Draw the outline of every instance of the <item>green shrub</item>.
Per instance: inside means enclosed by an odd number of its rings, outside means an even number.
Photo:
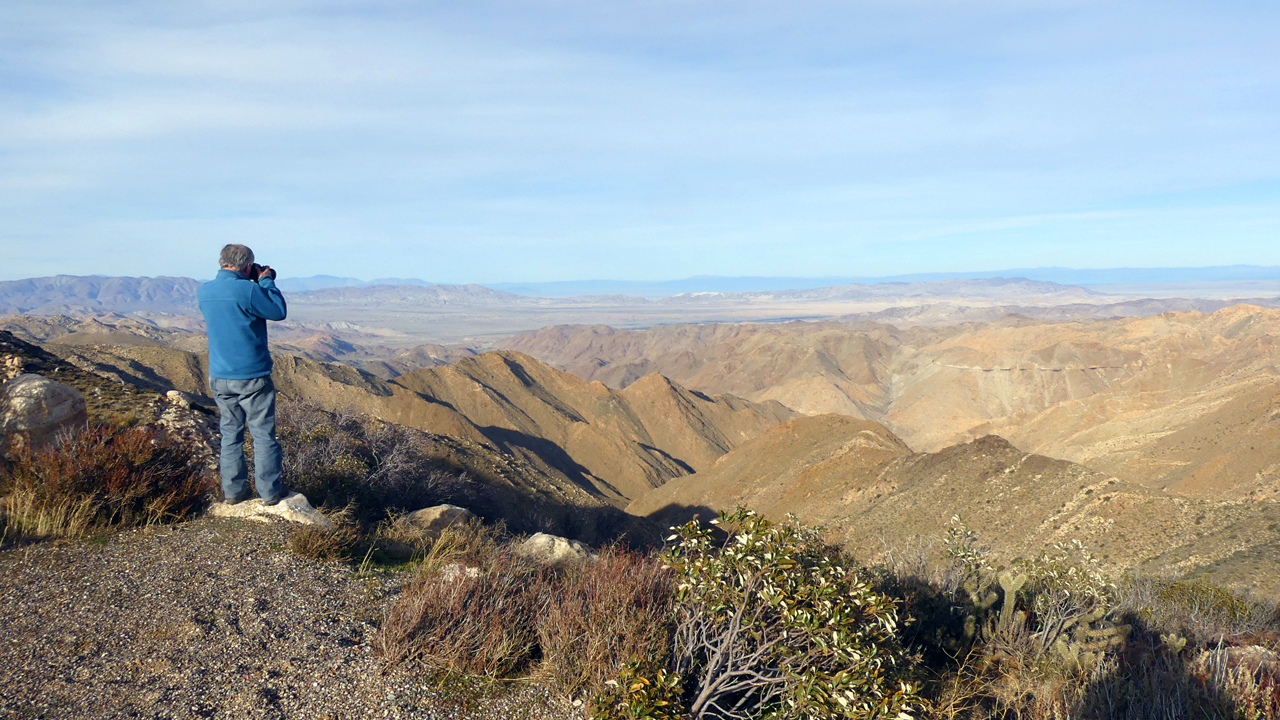
[[[594,699],[592,717],[596,720],[684,720],[689,715],[683,710],[681,677],[661,667],[649,672],[643,668],[654,665],[651,661],[632,661],[623,666],[617,679],[605,681],[606,690]]]
[[[741,508],[712,522],[729,530],[726,538],[718,541],[710,528],[692,522],[679,530],[664,557],[676,575],[675,642],[671,671],[682,679],[684,708],[695,718],[737,718],[804,719],[908,717],[916,702],[914,686],[902,680],[907,662],[896,640],[897,612],[894,601],[874,591],[857,573],[851,572],[838,552],[820,541],[820,530],[789,523],[775,524]]]
[[[83,535],[91,529],[117,525],[141,525],[178,520],[191,516],[207,504],[214,482],[213,475],[199,460],[187,442],[150,427],[97,426],[69,436],[58,447],[48,446],[37,449],[25,445],[13,451],[0,479],[0,496],[4,496],[3,509],[7,533],[34,537]]]

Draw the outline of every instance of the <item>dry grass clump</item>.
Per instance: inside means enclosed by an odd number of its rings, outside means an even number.
[[[474,570],[459,564],[430,568],[409,581],[387,612],[378,647],[388,662],[419,662],[430,669],[491,678],[508,677],[526,669],[535,656],[538,641],[534,622],[548,600],[548,578],[541,568],[517,556],[509,546],[493,552],[483,567]]]
[[[664,657],[670,651],[671,631],[668,619],[671,596],[670,574],[652,557],[620,549],[604,549],[593,562],[561,571],[549,570],[519,556],[513,542],[473,524],[447,529],[422,550],[418,573],[404,586],[396,602],[389,607],[377,646],[388,663],[411,662],[434,674],[476,675],[489,678],[536,677],[552,682],[563,694],[577,697],[601,691],[622,665],[632,660]]]
[[[409,520],[402,514],[395,514],[378,525],[373,534],[373,542],[384,553],[394,559],[411,561],[417,564],[420,573],[443,565],[456,563],[474,566],[486,562],[509,537],[503,522],[488,527],[477,517],[466,522],[455,524],[438,531],[433,531]]]
[[[308,525],[296,530],[290,537],[289,542],[290,550],[296,555],[309,559],[321,561],[354,560],[355,550],[360,543],[360,537],[351,526],[341,525],[331,531]]]
[[[606,682],[617,677],[619,668],[631,660],[664,658],[670,651],[673,628],[671,618],[674,589],[671,572],[646,555],[619,549],[608,549],[601,553],[596,561],[568,570],[553,583],[551,600],[536,621],[539,645],[543,655],[542,673],[564,692],[573,697],[602,692]]]
[[[34,449],[26,445],[14,450],[0,474],[0,492],[6,535],[37,538],[54,536],[78,537],[98,528],[120,525],[140,525],[178,520],[191,516],[206,504],[215,481],[185,441],[149,427],[102,426],[89,428],[64,438],[60,446]]]

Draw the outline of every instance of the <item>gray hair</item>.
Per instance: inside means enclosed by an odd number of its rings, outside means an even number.
[[[239,244],[228,244],[221,249],[219,261],[221,267],[233,267],[238,269],[254,262],[254,253],[249,247]]]

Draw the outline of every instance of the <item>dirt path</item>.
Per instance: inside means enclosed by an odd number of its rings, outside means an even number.
[[[385,602],[398,588],[399,578],[388,574],[361,578],[346,565],[305,561],[287,551],[289,527],[240,521],[204,519],[180,525],[118,534],[99,541],[35,544],[0,550],[0,718],[305,718],[309,719],[400,718],[479,720],[574,717],[573,711],[538,688],[524,685],[484,697],[456,687],[447,694],[425,683],[411,668],[384,669],[371,646]]]

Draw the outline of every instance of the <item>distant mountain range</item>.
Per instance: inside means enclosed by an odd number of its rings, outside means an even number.
[[[1280,282],[1280,267],[1226,266],[1202,268],[1127,268],[1099,270],[1056,268],[1017,269],[982,273],[939,273],[876,277],[697,277],[674,281],[640,282],[606,280],[539,283],[509,283],[457,285],[437,284],[414,278],[382,278],[368,281],[331,275],[278,279],[278,286],[301,304],[336,304],[492,306],[552,303],[552,299],[569,299],[570,303],[644,304],[647,300],[675,304],[719,302],[791,302],[934,297],[1014,298],[1030,294],[1059,302],[1097,295],[1093,288],[1117,285]],[[196,312],[195,292],[203,280],[175,277],[58,276],[0,282],[0,313],[157,312],[188,314]]]
[[[588,280],[544,282],[490,283],[485,287],[520,295],[546,297],[567,297],[585,295],[633,295],[653,298],[704,292],[769,292],[785,290],[808,290],[839,285],[932,282],[947,280],[981,280],[1001,278],[1016,278],[1078,286],[1162,283],[1280,281],[1280,267],[1268,266],[1234,265],[1208,267],[1080,269],[1055,267],[1025,268],[970,272],[924,273],[883,276],[767,277],[757,276],[728,277],[720,276],[697,276],[683,279],[659,281]],[[433,283],[417,279],[387,278],[365,281],[355,278],[319,275],[306,278],[282,278],[278,284],[285,291],[305,291],[336,287],[367,287],[377,285],[429,285]]]

